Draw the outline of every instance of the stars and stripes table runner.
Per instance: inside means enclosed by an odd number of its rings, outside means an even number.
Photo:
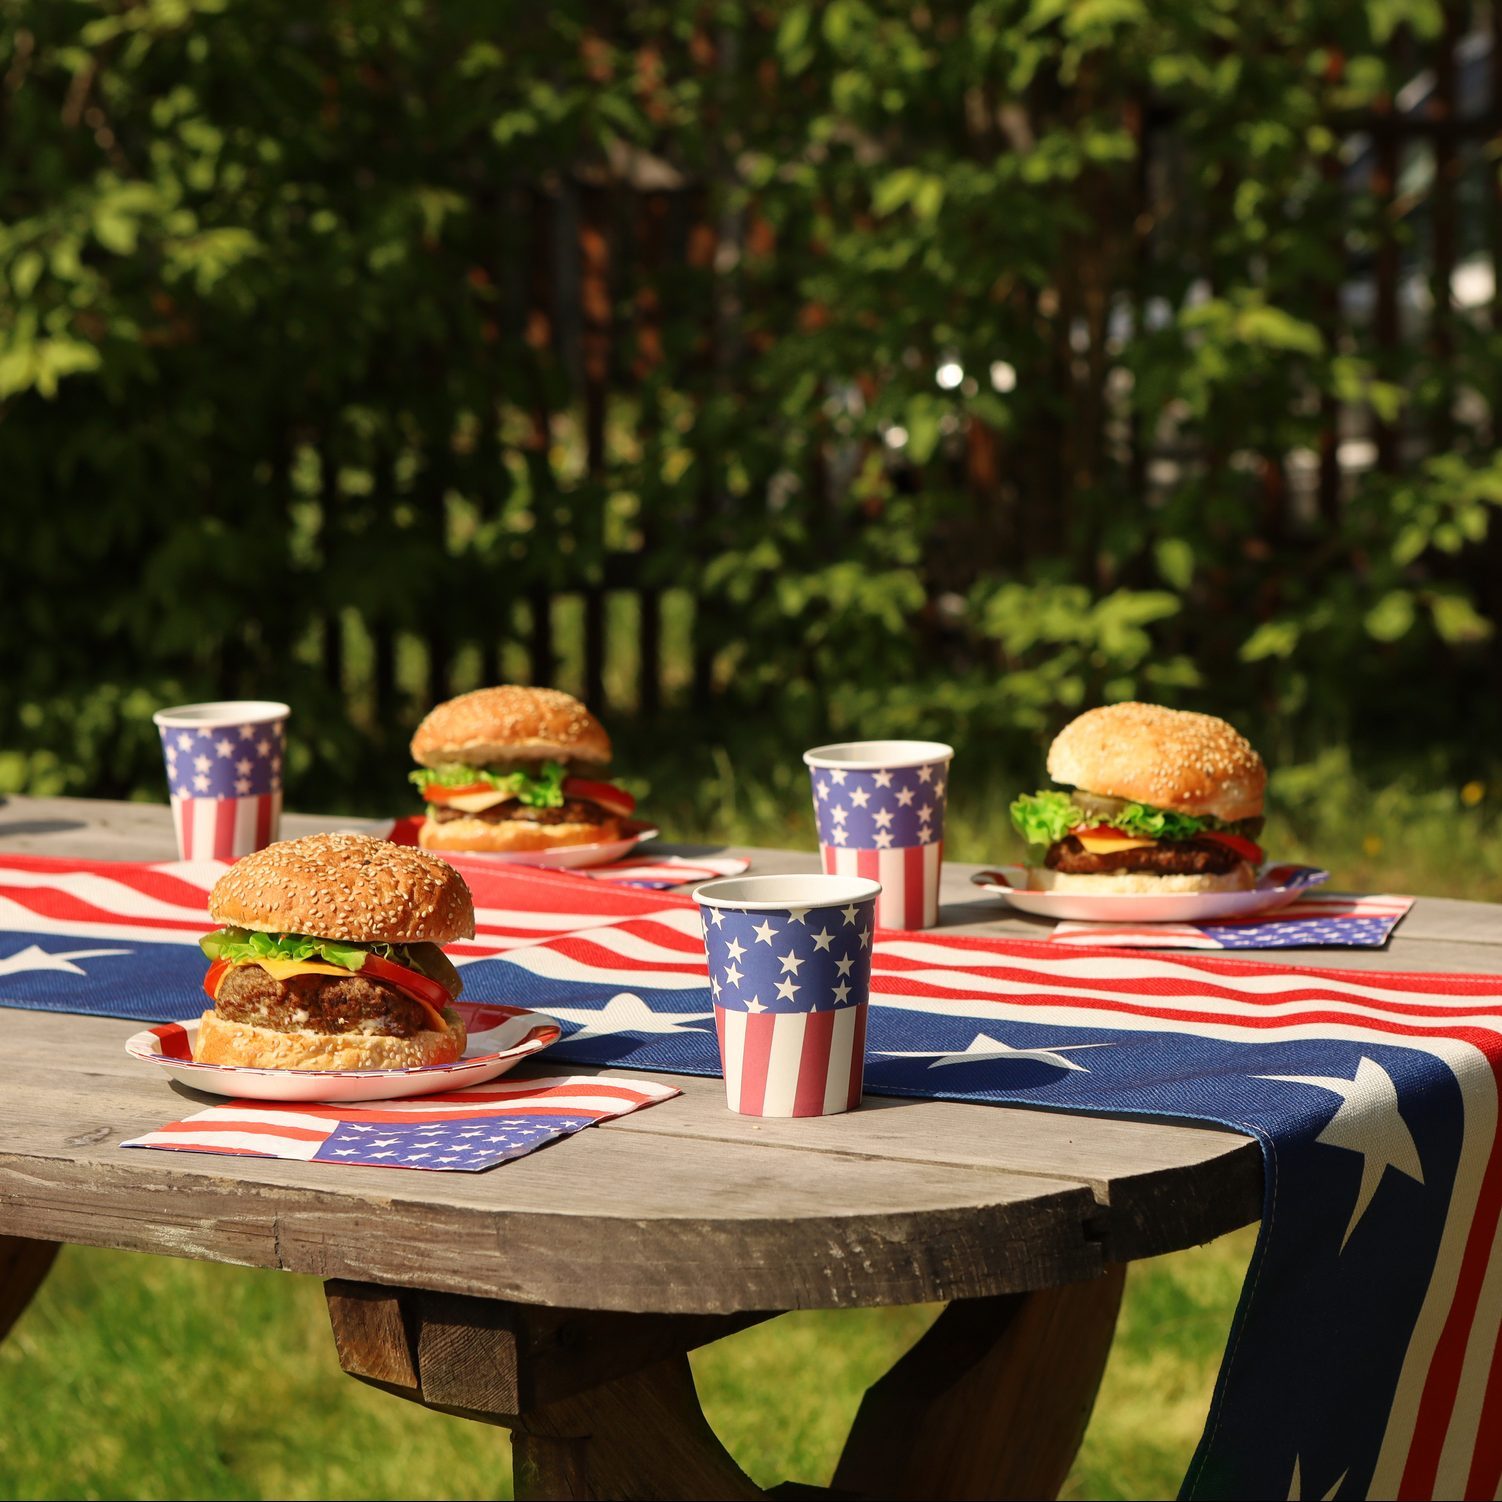
[[[285,1105],[242,1099],[215,1106],[123,1143],[122,1147],[296,1159],[352,1165],[444,1171],[481,1171],[520,1157],[583,1128],[638,1110],[681,1093],[672,1087],[642,1079],[558,1076],[474,1086],[464,1090],[369,1104]]]
[[[1049,937],[1053,943],[1080,946],[1221,949],[1255,949],[1313,947],[1382,947],[1415,899],[1393,894],[1362,895],[1329,893],[1307,897],[1270,913],[1203,924],[1131,924],[1060,921]]]
[[[941,931],[879,934],[874,949],[865,1082],[873,1093],[1218,1122],[1255,1137],[1263,1149],[1266,1189],[1262,1229],[1229,1340],[1205,1431],[1183,1490],[1186,1497],[1494,1497],[1502,1487],[1502,1154],[1498,1150],[1498,1077],[1502,1067],[1502,976],[1325,971],[1193,953],[1171,955],[948,937]],[[613,887],[535,870],[475,878],[479,939],[456,949],[471,997],[545,1009],[568,1028],[550,1060],[716,1075],[718,1058],[698,913],[686,897]],[[177,863],[155,868],[11,857],[0,864],[0,1002],[142,1018],[185,1017],[197,1011],[203,900],[218,868]]]

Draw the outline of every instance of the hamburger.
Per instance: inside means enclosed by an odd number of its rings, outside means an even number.
[[[238,861],[217,882],[209,895],[209,915],[222,926],[199,941],[211,963],[203,985],[214,1006],[202,1015],[193,1057],[201,1062],[290,1069],[389,1069],[454,1062],[464,1054],[466,1027],[452,1005],[463,989],[457,972],[438,945],[475,934],[472,899],[463,877],[448,863],[410,847],[351,834],[320,834],[271,845]]]
[[[554,689],[506,685],[477,689],[436,706],[417,727],[409,748],[420,769],[410,775],[428,806],[418,837],[421,847],[434,851],[527,852],[621,839],[621,822],[635,811],[635,797],[608,782],[578,774],[607,766],[612,756],[610,739],[596,717],[574,697]]]
[[[1129,701],[1093,709],[1069,722],[1051,743],[1046,770],[1065,790],[1051,789],[1020,797],[1011,804],[1012,823],[1029,845],[1029,887],[1067,893],[1200,893],[1251,889],[1265,855],[1257,842],[1262,830],[1266,769],[1256,750],[1230,725],[1218,717]]]

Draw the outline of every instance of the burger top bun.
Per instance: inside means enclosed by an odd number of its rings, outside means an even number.
[[[1192,815],[1207,815],[1233,822],[1262,814],[1267,771],[1259,755],[1239,732],[1219,717],[1128,701],[1089,710],[1065,726],[1052,743],[1046,770],[1055,781],[1097,794],[1121,798]]]
[[[448,863],[420,850],[354,834],[323,833],[273,844],[238,861],[216,882],[209,899],[209,914],[216,922],[246,929],[275,933],[288,932],[366,943],[443,943],[475,935],[472,897],[462,876]]]
[[[611,761],[611,745],[605,729],[584,705],[567,693],[547,688],[505,685],[475,690],[435,706],[418,726],[409,750],[417,764],[432,767],[453,763],[484,766],[494,763],[553,759],[602,765]]]

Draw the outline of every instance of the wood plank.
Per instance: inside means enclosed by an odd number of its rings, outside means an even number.
[[[4,1339],[26,1308],[50,1270],[59,1248],[57,1242],[0,1234],[0,1342]]]
[[[604,1313],[580,1309],[547,1309],[505,1301],[330,1280],[324,1288],[341,1365],[347,1373],[408,1399],[490,1421],[509,1421],[694,1349],[773,1316],[759,1313],[719,1316]]]
[[[416,1346],[406,1312],[407,1291],[345,1280],[328,1280],[325,1284],[325,1296],[337,1353],[344,1372],[394,1395],[420,1402],[422,1397]]]
[[[513,1426],[514,1493],[518,1499],[622,1498],[626,1497],[752,1499],[763,1495],[715,1437],[700,1408],[687,1358],[680,1356],[524,1418]]]
[[[917,1343],[865,1396],[836,1471],[834,1490],[864,1496],[894,1498],[1052,1498],[1058,1494],[1083,1437],[1112,1340],[1126,1272],[1118,1265],[1096,1281],[1014,1297],[953,1303]]]
[[[592,1130],[486,1175],[417,1174],[289,1161],[118,1149],[117,1144],[199,1104],[164,1088],[148,1065],[137,1083],[84,1075],[20,1082],[0,1101],[0,1234],[127,1248],[556,1306],[675,1313],[714,1313],[913,1302],[1023,1289],[1096,1275],[1102,1263],[1094,1195],[1079,1181],[790,1149],[771,1144],[700,1141],[689,1154],[678,1139]]]
[[[1128,1260],[1202,1242],[1258,1217],[1262,1201],[1261,1152],[1252,1140],[1223,1129],[1122,1117],[1088,1116],[1019,1107],[868,1097],[860,1111],[809,1122],[746,1119],[725,1110],[722,1082],[714,1077],[648,1075],[683,1091],[679,1100],[606,1124],[598,1131],[662,1139],[653,1145],[654,1161],[668,1161],[687,1139],[897,1162],[909,1169],[933,1165],[1083,1183],[1105,1212],[1095,1230],[1107,1259]],[[188,1099],[165,1092],[154,1069],[128,1057],[121,1046],[132,1024],[13,1011],[7,1015],[9,1055],[26,1075],[43,1071],[65,1031],[72,1068],[83,1082],[74,1109],[87,1119],[119,1099],[119,1110],[156,1110],[155,1126],[173,1109],[189,1110]],[[549,1071],[542,1062],[513,1076]],[[585,1074],[610,1074],[587,1066],[569,1066]]]

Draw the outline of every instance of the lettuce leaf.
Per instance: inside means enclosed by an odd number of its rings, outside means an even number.
[[[456,999],[464,987],[455,968],[437,945],[426,942],[399,944],[384,942],[359,943],[338,941],[297,934],[273,934],[228,927],[209,933],[198,942],[209,959],[235,963],[257,963],[264,959],[293,960],[320,960],[358,973],[369,953],[413,970],[442,986]]]
[[[1050,845],[1065,838],[1073,829],[1107,825],[1128,834],[1148,838],[1172,840],[1188,839],[1204,830],[1230,826],[1212,817],[1198,817],[1161,809],[1141,803],[1128,803],[1108,814],[1089,812],[1076,805],[1070,793],[1057,790],[1041,790],[1034,794],[1020,796],[1009,806],[1013,825],[1029,844]]]
[[[226,927],[207,934],[200,941],[200,947],[210,960],[256,963],[263,959],[292,960],[321,960],[355,972],[362,969],[367,951],[388,952],[386,956],[400,963],[407,963],[397,957],[401,946],[387,945],[361,945],[295,934],[276,934]]]
[[[522,772],[496,773],[462,764],[448,764],[435,768],[421,768],[409,773],[409,780],[420,790],[425,792],[429,786],[461,787],[473,784],[485,784],[498,790],[514,794],[519,802],[532,807],[560,807],[564,801],[562,785],[566,773],[562,763],[547,760],[535,776]]]

